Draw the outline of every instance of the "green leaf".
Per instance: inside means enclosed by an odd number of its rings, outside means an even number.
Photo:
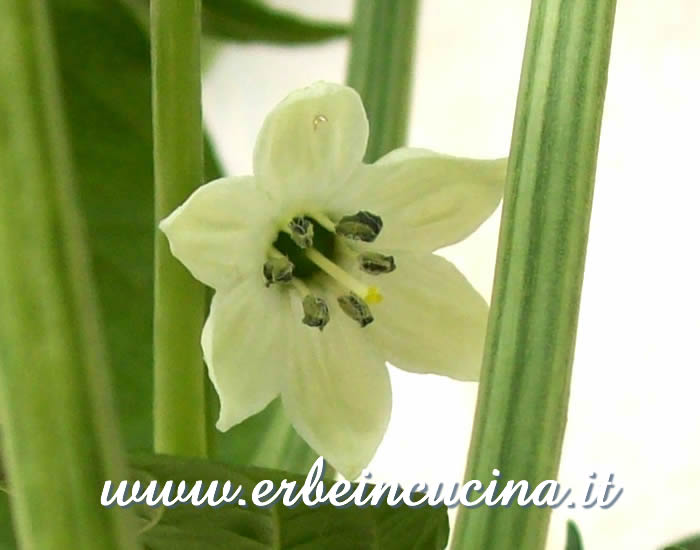
[[[78,180],[79,198],[87,220],[88,234],[111,360],[115,394],[123,431],[130,448],[147,449],[151,448],[152,338],[153,185],[148,42],[129,14],[115,1],[83,0],[56,0],[51,3],[62,79],[64,85],[67,116]]]
[[[142,540],[148,550],[211,550],[216,549],[259,550],[272,549],[325,550],[331,548],[335,550],[438,550],[447,544],[448,528],[446,508],[411,508],[400,506],[393,508],[387,505],[359,508],[352,506],[338,509],[326,504],[311,508],[301,504],[293,508],[285,507],[280,503],[268,508],[255,508],[249,498],[256,483],[264,479],[272,480],[278,488],[282,480],[298,481],[297,488],[304,483],[303,477],[276,470],[253,468],[235,468],[201,460],[162,456],[141,456],[133,459],[134,477],[146,483],[154,478],[162,484],[169,480],[187,482],[189,488],[196,480],[203,480],[205,488],[212,480],[231,481],[234,486],[240,485],[245,492],[240,496],[247,499],[248,508],[228,504],[215,508],[197,507],[187,504],[165,509],[158,522],[142,532]],[[366,496],[373,486],[368,485],[365,491]]]
[[[146,28],[140,26],[134,14],[118,0],[54,0],[51,5],[65,99],[80,201],[87,221],[89,242],[110,355],[116,403],[127,449],[147,451],[152,448],[152,375],[153,235],[154,228],[150,72],[150,54]],[[280,407],[272,408],[224,435],[213,431],[210,438],[216,441],[217,457],[228,462],[247,463],[253,459],[257,465],[303,470],[317,457],[291,429]],[[205,180],[211,180],[221,175],[210,145],[205,142]],[[292,455],[286,454],[285,445],[271,441],[269,427],[273,422],[281,438],[291,438],[296,452]]]
[[[4,492],[0,492],[0,550],[14,550],[16,546],[10,512],[9,499],[8,493]]]
[[[288,12],[274,9],[257,0],[202,0],[202,30],[204,35],[217,39],[240,42],[268,42],[284,44],[311,43],[342,37],[348,34],[350,28],[346,23],[310,19]],[[147,29],[149,0],[122,0],[137,18],[140,24]]]
[[[698,534],[674,543],[669,546],[665,546],[663,550],[700,550],[700,534]]]
[[[344,36],[348,31],[348,26],[343,23],[314,20],[270,8],[262,2],[251,0],[202,0],[202,26],[205,34],[227,40],[242,41],[263,41],[279,43],[311,43]]]
[[[10,495],[9,488],[7,482],[3,465],[2,452],[0,452],[0,550],[14,550],[16,546],[14,535],[9,503]]]
[[[9,503],[10,495],[6,480],[2,462],[1,453],[0,455],[0,550],[14,550],[16,546],[12,525]]]
[[[566,550],[583,550],[583,544],[581,535],[579,529],[573,521],[567,521],[567,531]]]

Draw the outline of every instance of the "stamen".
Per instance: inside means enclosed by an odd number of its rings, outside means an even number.
[[[303,299],[306,295],[310,294],[310,291],[306,285],[301,280],[297,278],[293,278],[291,282],[294,287],[302,298]]]
[[[330,232],[335,234],[336,225],[329,217],[322,213],[318,213],[314,213],[309,216],[314,219],[317,223]]]
[[[292,281],[293,277],[294,264],[287,258],[282,255],[278,256],[276,255],[266,261],[263,267],[263,272],[266,282],[266,288],[276,283]]]
[[[393,256],[388,256],[374,252],[364,252],[358,255],[359,264],[361,270],[369,274],[376,275],[390,273],[396,269],[396,265]]]
[[[310,294],[305,296],[302,303],[304,312],[304,316],[301,322],[310,327],[317,327],[321,332],[328,323],[330,318],[328,305],[325,300],[319,297]]]
[[[366,285],[355,278],[323,255],[315,249],[311,248],[305,251],[307,257],[330,276],[343,286],[368,303],[378,303],[382,301],[382,296],[377,287]]]
[[[379,234],[383,226],[382,219],[376,215],[366,211],[359,211],[356,215],[344,216],[335,227],[336,234],[355,240],[360,240],[364,242],[373,242]]]
[[[367,303],[354,293],[338,297],[338,302],[342,310],[350,317],[359,323],[361,327],[364,327],[371,323],[374,319],[368,306]]]
[[[324,299],[311,294],[307,286],[300,280],[296,278],[291,282],[302,297],[302,304],[304,312],[304,316],[301,322],[310,327],[319,328],[320,332],[327,325],[330,319],[328,304]]]
[[[314,228],[310,220],[305,217],[293,217],[288,226],[288,232],[292,240],[301,248],[307,248],[313,245]]]

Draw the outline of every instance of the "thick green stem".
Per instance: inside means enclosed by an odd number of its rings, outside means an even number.
[[[0,391],[0,415],[3,431],[3,452],[9,478],[16,535],[23,550],[136,549],[135,540],[127,526],[127,511],[98,505],[104,480],[125,478],[107,377],[107,366],[83,228],[73,190],[74,180],[62,111],[52,34],[45,3],[41,0],[0,0],[0,172],[3,180],[0,195]]]
[[[465,478],[490,482],[494,467],[501,471],[501,480],[526,480],[533,484],[557,476],[566,420],[569,389],[597,155],[616,0],[535,0],[531,11],[508,170],[493,295],[477,410]],[[549,508],[504,507],[459,509],[452,549],[502,550],[506,548],[535,549],[544,548],[550,514]]]
[[[151,45],[152,49],[155,193],[155,219],[159,222],[181,204],[202,182],[203,172],[200,58],[200,0],[151,0]],[[157,452],[195,456],[206,456],[205,394],[204,375],[200,338],[205,312],[205,290],[170,253],[166,238],[157,230],[155,241],[155,272],[154,357],[155,365],[154,396],[155,448]]]
[[[370,136],[365,160],[371,163],[384,154],[405,144],[412,85],[418,0],[356,0],[348,75],[348,84],[359,92],[363,100],[370,123]]]

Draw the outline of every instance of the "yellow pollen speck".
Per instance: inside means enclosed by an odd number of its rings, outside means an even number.
[[[364,299],[367,304],[377,304],[383,301],[383,297],[381,293],[377,287],[368,287],[367,293]]]
[[[328,122],[328,120],[326,116],[322,114],[321,114],[314,116],[313,123],[313,130],[317,130],[319,125],[322,123]]]

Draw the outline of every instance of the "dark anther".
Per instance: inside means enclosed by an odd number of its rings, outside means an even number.
[[[308,326],[312,327],[316,327],[322,330],[328,323],[330,318],[328,305],[324,299],[311,295],[306,295],[303,300],[303,305],[304,315],[302,322]]]
[[[265,278],[267,287],[275,283],[284,282],[291,282],[293,277],[294,264],[286,258],[279,258],[275,257],[266,261],[263,267],[263,274]]]
[[[367,242],[373,242],[379,234],[383,226],[382,219],[376,215],[366,211],[359,211],[358,213],[350,216],[344,216],[336,226],[336,233],[347,238]]]
[[[301,248],[308,248],[313,245],[314,227],[310,220],[305,217],[294,217],[289,223],[289,228],[291,232],[291,239]]]
[[[350,317],[359,323],[361,327],[364,327],[371,323],[374,319],[366,302],[354,293],[338,297],[338,302],[342,310]]]
[[[361,270],[369,274],[376,275],[390,273],[396,269],[396,265],[393,256],[388,256],[374,252],[366,252],[360,254],[358,258]]]

